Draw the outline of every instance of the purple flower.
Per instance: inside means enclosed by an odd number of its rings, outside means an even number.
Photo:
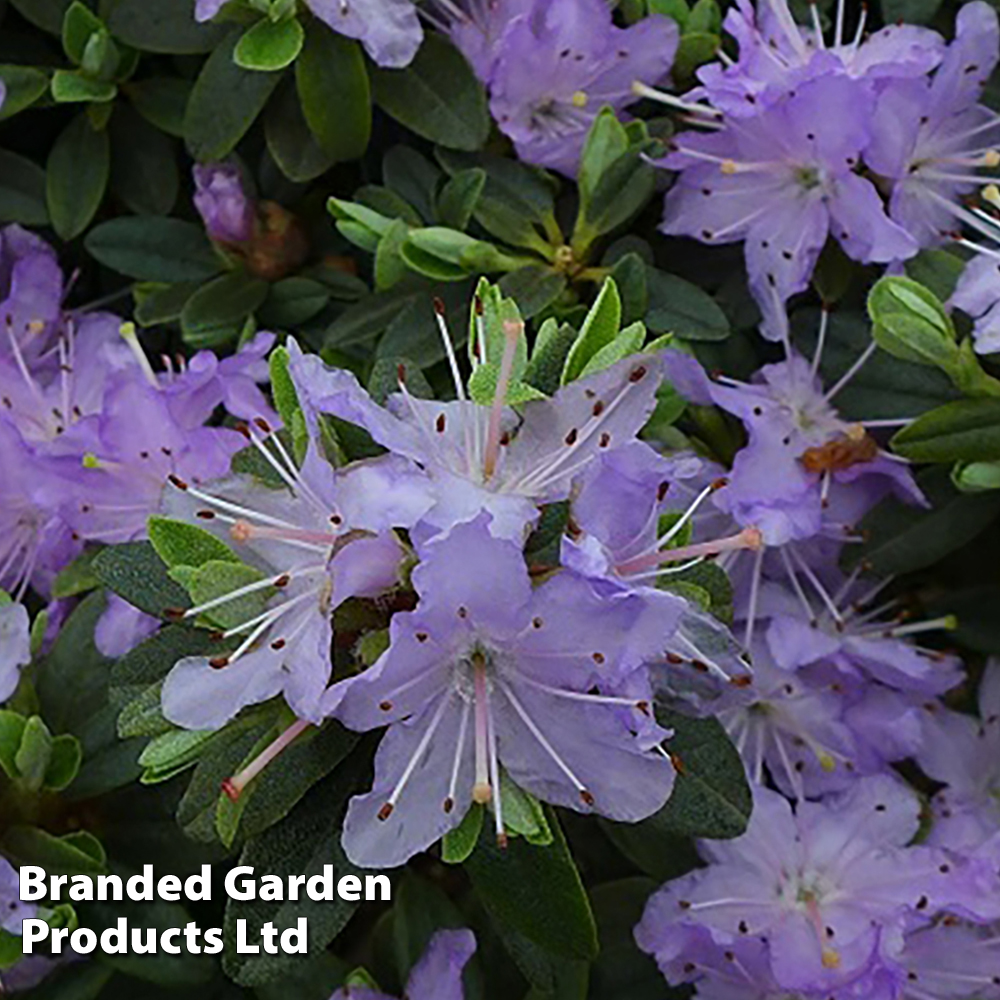
[[[934,823],[928,841],[961,852],[974,852],[984,848],[1000,862],[1000,661],[990,660],[984,673],[979,692],[979,718],[929,703],[924,718],[924,739],[915,757],[929,776],[945,785],[933,798]]]
[[[337,472],[320,456],[314,440],[300,470],[274,434],[264,438],[253,428],[248,431],[259,451],[286,483],[287,489],[274,489],[242,475],[201,487],[174,476],[164,502],[168,515],[208,528],[227,541],[246,564],[230,568],[216,586],[195,572],[185,581],[198,602],[181,617],[205,621],[239,644],[231,652],[181,659],[164,682],[162,701],[165,716],[176,724],[193,729],[217,729],[244,707],[283,694],[298,718],[316,722],[337,703],[332,694],[320,705],[331,676],[332,611],[350,597],[374,597],[398,584],[403,548],[392,528],[411,526],[427,507],[406,481],[416,474],[404,460],[392,457],[357,463]]]
[[[936,926],[923,928],[907,935],[904,950],[899,960],[905,971],[905,977],[900,985],[900,993],[908,1000],[963,1000],[971,996],[987,1000],[996,1000],[1000,995],[1000,942],[993,931],[947,919]]]
[[[17,871],[4,857],[0,856],[0,929],[16,936],[21,936],[23,919],[35,918],[36,908],[33,904],[21,902],[19,894],[19,877]]]
[[[794,812],[785,798],[765,788],[755,789],[755,806],[746,834],[730,842],[699,842],[709,866],[670,882],[651,898],[635,936],[641,948],[664,961],[681,954],[686,941],[701,928],[721,947],[738,946],[755,938],[765,944],[771,975],[782,990],[817,990],[824,997],[882,969],[892,974],[904,946],[904,933],[929,924],[940,914],[953,913],[980,922],[994,920],[1000,911],[997,875],[985,864],[959,861],[941,849],[908,845],[919,828],[919,800],[910,790],[891,777],[871,777],[858,782],[848,792],[817,803],[800,801]]]
[[[985,247],[965,267],[950,301],[951,305],[963,310],[974,318],[973,337],[975,349],[978,353],[989,354],[1000,351],[1000,271],[1000,251],[991,247]]]
[[[202,218],[209,238],[220,242],[237,244],[246,242],[253,236],[256,216],[255,205],[245,192],[241,169],[233,164],[218,163],[214,164],[196,164],[193,169],[195,183],[194,204]]]
[[[977,101],[1000,56],[1000,27],[995,9],[981,0],[963,5],[957,14],[956,35],[934,77],[892,82],[879,94],[872,117],[871,140],[865,152],[866,163],[877,174],[893,182],[889,215],[923,245],[937,244],[956,227],[956,220],[976,222],[974,216],[960,205],[961,199],[986,180],[975,173],[978,167],[995,168],[1000,162],[1000,117]]]
[[[404,994],[406,1000],[464,1000],[465,995],[462,979],[462,971],[476,950],[476,940],[471,930],[439,930],[431,939],[422,957],[411,970]],[[330,1000],[395,1000],[384,993],[365,987],[352,986],[343,988],[334,993]]]
[[[30,639],[30,625],[28,613],[22,604],[8,601],[4,602],[4,595],[0,592],[0,705],[12,696],[18,686],[20,669],[31,661]],[[0,902],[0,913],[4,908]]]
[[[671,19],[654,14],[625,29],[614,26],[610,7],[602,0],[536,0],[522,13],[520,4],[509,10],[514,15],[502,32],[495,31],[493,53],[483,54],[484,44],[469,44],[468,23],[459,21],[458,43],[464,45],[478,71],[490,67],[484,79],[489,88],[492,114],[502,130],[513,140],[519,156],[525,161],[575,177],[587,133],[600,110],[608,105],[618,112],[638,99],[631,86],[638,80],[656,83],[669,72],[678,43],[677,26]]]
[[[809,79],[825,75],[844,75],[853,79],[881,80],[922,76],[939,64],[945,43],[935,31],[908,24],[889,25],[865,39],[864,30],[868,10],[863,5],[857,25],[847,34],[845,0],[838,0],[832,38],[827,42],[818,20],[818,10],[812,9],[813,27],[803,28],[794,21],[786,0],[760,0],[756,10],[748,0],[739,0],[726,14],[724,27],[739,45],[738,59],[703,66],[697,74],[702,85],[693,96],[706,96],[715,108],[735,117],[751,117]]]
[[[0,229],[0,356],[7,358],[14,342],[30,362],[50,346],[49,335],[60,316],[63,293],[63,276],[54,250],[41,239],[16,224]]]
[[[103,656],[115,659],[120,658],[157,630],[161,623],[160,619],[145,613],[129,604],[116,594],[109,591],[105,610],[99,619],[95,628],[94,641],[97,648]]]
[[[674,186],[667,194],[662,230],[668,234],[691,236],[711,244],[744,241],[750,287],[764,315],[763,333],[773,339],[787,339],[786,300],[806,288],[819,254],[829,235],[833,235],[852,259],[864,262],[889,262],[913,256],[918,244],[903,228],[887,217],[875,186],[856,172],[870,137],[864,116],[856,112],[871,99],[867,85],[840,74],[811,79],[751,119],[724,120],[718,130],[706,133],[682,132],[672,142],[673,151],[660,163],[680,173]]]
[[[660,649],[666,630],[642,599],[627,595],[600,597],[585,579],[565,570],[533,589],[519,545],[492,536],[486,513],[417,548],[421,559],[411,578],[420,600],[415,611],[395,614],[390,627],[391,645],[375,664],[351,683],[335,715],[348,727],[362,731],[389,725],[377,752],[373,791],[351,800],[344,829],[344,849],[355,864],[377,868],[396,867],[458,825],[472,805],[492,805],[499,842],[505,841],[500,769],[520,787],[549,803],[632,822],[656,812],[670,794],[674,772],[666,754],[652,747],[668,734],[650,732],[648,681],[640,662]]]
[[[314,15],[339,33],[362,42],[367,52],[380,67],[395,68],[406,66],[412,60],[422,41],[422,30],[413,0],[306,0],[306,5]],[[227,0],[197,0],[195,7],[196,20],[203,22],[215,17]]]
[[[719,681],[742,688],[752,680],[739,646],[719,621],[668,590],[672,573],[691,567],[707,555],[743,546],[752,548],[760,539],[753,529],[745,529],[734,537],[688,545],[671,546],[688,527],[704,502],[721,483],[714,475],[707,485],[701,483],[708,464],[690,454],[665,459],[644,443],[636,441],[611,450],[589,465],[572,500],[570,533],[562,540],[561,555],[564,565],[604,586],[610,594],[619,591],[635,593],[660,607],[659,613],[677,623],[653,674],[654,685],[665,693],[698,703],[719,695]],[[661,518],[667,526],[661,535]]]
[[[429,17],[441,27],[465,56],[479,79],[486,84],[491,80],[495,64],[502,49],[501,45],[505,31],[514,19],[529,15],[536,0],[435,0]]]
[[[520,417],[505,406],[506,382],[501,378],[492,408],[469,401],[460,385],[458,401],[442,402],[414,398],[401,380],[400,393],[390,397],[386,409],[375,404],[350,372],[327,368],[317,356],[304,354],[290,342],[290,368],[301,398],[312,407],[364,427],[380,445],[419,464],[425,470],[436,501],[424,517],[418,535],[422,538],[471,520],[484,510],[491,514],[490,530],[497,536],[521,541],[539,516],[539,505],[567,498],[575,478],[599,453],[632,440],[653,411],[660,374],[656,358],[635,355],[595,374],[564,386],[550,399],[531,400],[522,407]],[[506,334],[511,358],[520,328]]]

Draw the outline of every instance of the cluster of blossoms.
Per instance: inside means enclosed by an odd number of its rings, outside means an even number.
[[[984,210],[966,208],[961,202],[989,180],[976,171],[1000,166],[1000,119],[978,101],[998,58],[998,26],[996,10],[981,0],[964,5],[958,13],[955,38],[949,44],[934,31],[900,23],[865,37],[866,6],[857,6],[857,26],[848,34],[844,0],[837,3],[832,39],[824,35],[816,4],[810,4],[814,24],[805,28],[795,23],[786,0],[741,0],[727,13],[725,28],[738,44],[738,56],[701,68],[698,86],[681,100],[640,87],[642,93],[679,106],[696,128],[677,134],[662,165],[679,174],[666,199],[663,231],[711,243],[744,242],[748,281],[763,314],[762,332],[775,339],[788,337],[784,302],[807,287],[820,252],[830,237],[855,261],[892,265],[908,259],[920,249],[954,239],[962,226],[995,229]],[[987,311],[982,270],[968,277],[978,288],[960,291],[956,303],[980,316]],[[987,255],[993,292],[990,307],[1000,296],[994,253]],[[983,322],[978,330],[981,351],[994,350]]]
[[[0,466],[18,473],[4,476],[0,489],[0,587],[20,602],[29,588],[46,600],[57,574],[81,553],[86,542],[114,543],[144,538],[148,516],[158,509],[164,475],[175,472],[196,481],[224,474],[244,439],[234,431],[204,425],[221,404],[232,414],[270,412],[255,382],[267,377],[263,358],[273,342],[272,335],[260,335],[232,358],[220,361],[212,352],[202,352],[188,362],[166,363],[166,370],[157,375],[141,350],[134,329],[115,315],[97,310],[65,310],[65,282],[54,251],[43,241],[15,225],[0,231]],[[18,602],[0,606],[0,700],[10,696],[17,684],[17,670],[29,660],[26,611]],[[108,655],[120,655],[158,623],[113,597],[96,634],[99,647]]]

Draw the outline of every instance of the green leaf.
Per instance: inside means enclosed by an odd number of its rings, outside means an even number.
[[[133,108],[125,103],[117,107],[110,126],[112,149],[111,182],[114,193],[137,215],[167,215],[175,205],[180,190],[180,174],[177,166],[176,143],[147,121]]]
[[[580,877],[554,814],[548,813],[548,819],[553,835],[553,843],[545,847],[533,845],[523,838],[512,839],[505,850],[496,845],[492,824],[485,824],[478,846],[465,865],[480,898],[497,923],[511,928],[544,950],[560,957],[588,961],[596,956],[598,948],[594,919]]]
[[[485,811],[483,807],[473,804],[466,813],[459,825],[446,833],[441,842],[442,860],[448,864],[460,864],[465,862],[476,848],[484,822]]]
[[[941,5],[942,0],[881,0],[880,4],[883,19],[886,24],[892,24],[902,21],[915,24],[930,24]]]
[[[991,461],[980,461],[956,464],[952,471],[952,481],[956,488],[963,492],[977,492],[988,490],[1000,489],[1000,459]]]
[[[184,118],[192,87],[191,81],[178,78],[153,76],[139,81],[130,81],[122,88],[136,110],[151,124],[163,132],[176,138],[182,138]]]
[[[587,362],[581,374],[581,378],[585,377],[607,368],[626,357],[641,350],[646,338],[646,327],[640,322],[636,322],[622,330],[615,339],[597,351]]]
[[[166,285],[155,283],[136,284],[133,288],[133,295],[136,303],[133,315],[136,322],[144,327],[154,326],[178,320],[187,301],[200,285],[197,281]]]
[[[903,503],[892,497],[884,500],[863,518],[859,527],[864,534],[865,544],[845,546],[845,560],[868,560],[875,574],[886,575],[913,571],[933,564],[973,539],[1000,514],[1000,495],[993,492],[966,494],[956,491],[945,468],[933,467],[918,473],[917,482],[931,504],[929,511]]]
[[[110,146],[107,131],[94,129],[87,114],[81,113],[73,119],[56,140],[49,155],[46,174],[48,211],[54,228],[62,239],[71,240],[85,230],[95,215],[103,199],[110,173]]]
[[[942,302],[947,301],[953,293],[965,266],[964,262],[953,253],[946,249],[924,249],[904,263],[906,275],[929,290]],[[907,18],[911,23],[913,18]]]
[[[498,282],[501,291],[516,302],[523,318],[530,319],[542,313],[555,303],[565,292],[568,282],[564,274],[545,264],[529,264],[503,275]]]
[[[271,284],[267,298],[257,313],[262,326],[269,328],[292,328],[300,326],[320,313],[330,301],[331,294],[328,288],[320,282],[313,279],[294,275]]]
[[[302,183],[310,181],[323,174],[334,164],[335,158],[322,149],[306,121],[293,78],[286,77],[279,86],[274,96],[268,104],[264,116],[264,130],[269,152],[285,176],[291,180]]]
[[[198,23],[194,16],[195,0],[106,0],[106,6],[110,8],[107,18],[108,27],[116,38],[133,47],[144,51],[173,54],[196,54],[213,51],[225,36],[228,26],[212,23]]]
[[[14,711],[0,709],[0,766],[10,779],[16,778],[19,774],[15,759],[21,744],[22,738],[27,722],[25,717]]]
[[[407,252],[415,248],[424,255],[458,266],[460,275],[476,272],[490,272],[498,270],[510,270],[517,265],[517,261],[488,242],[476,239],[452,229],[437,226],[411,230],[402,249],[404,257],[408,259]]]
[[[5,150],[0,150],[0,222],[14,222],[27,226],[46,226],[49,222],[46,194],[46,173],[30,160]]]
[[[39,716],[31,716],[27,721],[22,732],[21,742],[14,758],[14,766],[21,784],[30,791],[36,792],[41,789],[52,756],[53,740],[48,728]]]
[[[157,554],[168,567],[183,566],[199,567],[210,561],[223,561],[239,563],[239,559],[228,545],[204,529],[188,523],[155,515],[149,518],[147,529],[150,541]]]
[[[605,172],[628,151],[629,145],[628,135],[624,127],[618,120],[612,108],[604,107],[597,115],[588,133],[581,157],[578,181],[581,205],[581,213],[587,214],[593,210],[593,199],[598,185]]]
[[[32,864],[44,867],[48,875],[98,874],[105,871],[106,856],[98,840],[88,833],[81,832],[58,837],[32,826],[16,825],[6,829],[0,842],[5,854],[16,865]]]
[[[267,298],[269,287],[267,282],[244,271],[234,271],[213,279],[194,293],[184,306],[181,316],[182,335],[186,343],[197,348],[215,346],[237,338],[247,319]]]
[[[245,32],[239,40],[234,51],[234,62],[245,70],[272,71],[283,69],[295,61],[302,49],[305,38],[305,31],[297,18],[291,17],[275,22],[265,16]]]
[[[188,565],[175,566],[170,572],[171,576],[183,585],[189,594],[193,603],[198,606],[231,593],[245,586],[261,581],[265,576],[257,569],[242,563],[226,560],[208,560],[196,568]],[[267,601],[275,592],[273,588],[268,587],[223,603],[200,616],[207,624],[228,630],[256,618],[264,612]]]
[[[117,96],[117,89],[115,84],[92,79],[75,71],[57,70],[53,76],[51,86],[52,95],[55,101],[61,103],[111,102]]]
[[[184,134],[189,150],[196,159],[205,162],[220,160],[230,153],[258,117],[280,80],[280,74],[258,72],[244,69],[234,63],[234,52],[239,32],[234,32],[214,50],[203,66],[191,93],[184,120]]]
[[[314,786],[286,817],[249,841],[242,852],[239,864],[253,866],[256,871],[286,877],[291,874],[311,876],[322,873],[324,864],[332,865],[334,883],[345,874],[363,874],[346,859],[341,846],[341,830],[348,799],[363,785],[372,743],[366,739],[356,752],[330,776]],[[301,956],[238,954],[233,946],[236,919],[246,919],[248,939],[253,941],[265,921],[273,921],[279,931],[294,925],[298,917],[308,919],[310,955],[322,952],[346,924],[358,905],[338,897],[331,901],[316,902],[307,898],[289,902],[228,900],[223,932],[230,945],[224,953],[223,964],[227,973],[241,985],[257,986],[286,976],[302,962]]]
[[[551,829],[548,824],[543,807],[534,796],[518,787],[508,776],[505,771],[501,771],[500,791],[505,830],[512,836],[524,836],[531,844],[544,847],[552,844],[554,839]]]
[[[422,137],[446,147],[469,151],[479,149],[488,138],[490,122],[485,91],[463,56],[440,35],[430,32],[410,66],[402,69],[373,69],[372,82],[376,102],[392,117]]]
[[[402,249],[410,232],[408,224],[401,219],[396,219],[385,234],[379,239],[376,247],[374,269],[376,289],[381,291],[391,288],[403,280],[411,272],[402,255]]]
[[[706,32],[686,32],[682,37],[675,59],[672,71],[676,80],[687,81],[700,66],[714,59],[721,44],[721,39],[718,34]]]
[[[400,391],[398,382],[401,367],[409,393],[416,398],[433,399],[434,393],[422,371],[412,360],[402,356],[389,356],[376,359],[367,383],[368,394],[380,405],[384,405],[389,396]]]
[[[49,77],[42,70],[26,66],[5,64],[0,66],[0,77],[6,89],[6,96],[0,111],[0,121],[9,118],[33,105],[49,88]],[[4,173],[0,170],[0,177],[5,177]]]
[[[601,952],[591,970],[591,996],[603,1000],[665,1000],[663,979],[652,957],[639,950],[632,929],[639,923],[648,899],[659,886],[654,880],[639,875],[595,886],[591,893],[601,946]]]
[[[95,557],[93,565],[94,572],[104,584],[127,601],[146,613],[163,618],[167,609],[185,608],[191,605],[186,591],[168,576],[167,568],[149,542],[132,542],[106,548]]]
[[[97,261],[122,274],[138,280],[166,283],[204,281],[219,273],[223,264],[214,252],[201,227],[179,219],[122,217],[99,224],[88,235],[85,242],[86,249]]]
[[[224,796],[219,798],[216,816],[217,829],[224,845],[231,846],[237,837],[253,837],[284,819],[310,789],[338,766],[354,748],[360,737],[334,721],[330,721],[321,728],[302,735],[245,788],[236,803]],[[284,719],[278,729],[270,729],[245,756],[237,770],[246,765],[288,726]]]
[[[53,739],[50,759],[44,775],[44,787],[54,791],[61,791],[67,788],[74,780],[79,772],[83,757],[81,742],[72,734],[60,734]]]
[[[56,35],[60,33],[65,13],[72,0],[11,0],[11,5],[31,23],[45,31]]]
[[[370,84],[361,48],[357,42],[329,30],[326,26],[314,22],[309,25],[301,57],[296,65],[296,84],[304,117],[320,148],[336,162],[358,159],[365,152],[371,135],[372,119]]]
[[[205,750],[205,745],[217,738],[218,732],[206,730],[184,730],[175,729],[156,737],[148,743],[139,758],[139,763],[145,770],[142,779],[143,783],[154,783],[165,780],[193,765]]]
[[[649,295],[649,309],[645,317],[646,324],[651,332],[658,334],[672,333],[682,339],[704,341],[718,341],[726,339],[731,331],[728,318],[712,297],[696,285],[678,277],[650,267],[647,272]]]
[[[578,337],[570,350],[562,376],[562,383],[566,384],[579,378],[590,360],[603,348],[612,343],[619,333],[621,318],[621,303],[616,284],[610,279],[606,279],[582,326]]]
[[[954,326],[940,300],[929,290],[911,279],[895,276],[886,276],[878,281],[868,296],[868,312],[874,324],[872,334],[878,345],[891,354],[904,360],[942,367],[946,370],[955,363],[957,351]]]
[[[566,359],[579,334],[577,330],[568,324],[560,324],[554,317],[546,320],[538,332],[530,361],[524,372],[524,381],[548,395],[552,395],[560,387],[562,374],[566,364]]]
[[[487,176],[484,170],[475,167],[457,172],[444,185],[437,199],[437,219],[442,225],[462,231],[467,228],[486,183]]]
[[[1000,400],[980,398],[952,402],[924,414],[895,434],[892,440],[893,450],[915,462],[940,462],[992,460],[1000,459]]]
[[[104,24],[86,5],[78,0],[74,0],[67,9],[62,24],[62,39],[64,51],[71,61],[78,65],[82,64],[88,43],[96,33],[106,32]]]

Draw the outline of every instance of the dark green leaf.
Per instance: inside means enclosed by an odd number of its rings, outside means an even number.
[[[648,898],[659,886],[654,880],[637,876],[596,886],[591,893],[601,946],[601,952],[591,970],[590,1000],[663,1000],[665,995],[663,979],[652,957],[640,951],[633,936],[633,929],[641,918]]]
[[[40,865],[46,869],[47,874],[96,874],[104,871],[106,858],[100,844],[92,835],[84,833],[73,834],[57,837],[36,827],[17,825],[6,830],[0,842],[7,857],[17,865],[29,864]]]
[[[11,5],[31,23],[44,30],[56,35],[60,34],[65,13],[73,0],[11,0]]]
[[[594,959],[598,949],[594,919],[576,867],[554,814],[549,813],[548,818],[554,837],[553,843],[547,847],[535,846],[520,837],[513,839],[504,850],[496,844],[492,824],[485,824],[479,845],[466,863],[466,868],[484,904],[498,923],[513,929],[546,951],[565,958],[587,961]]]
[[[126,84],[123,89],[137,111],[148,121],[162,131],[177,138],[183,138],[183,124],[192,85],[190,81],[172,77],[152,77]]]
[[[149,542],[132,542],[105,548],[95,559],[93,565],[94,572],[106,586],[117,593],[130,603],[149,614],[162,617],[167,609],[186,608],[190,603],[187,592],[168,576],[166,567]]]
[[[184,134],[189,149],[194,157],[201,161],[221,160],[232,150],[253,124],[281,79],[280,73],[267,73],[245,70],[235,64],[232,57],[240,33],[234,32],[212,52],[197,78],[187,107],[184,124]]]
[[[46,172],[30,160],[5,150],[0,150],[0,222],[13,222],[30,226],[46,226],[49,220],[46,198]]]
[[[1000,514],[1000,492],[965,494],[958,492],[951,483],[946,468],[933,467],[920,473],[916,479],[932,507],[928,510],[903,503],[894,498],[885,499],[861,521],[860,528],[865,533],[865,544],[845,547],[845,558],[853,561],[866,559],[876,574],[884,575],[908,572],[931,565],[971,540]]]
[[[386,112],[422,137],[450,148],[470,151],[478,149],[484,144],[489,132],[490,122],[485,92],[463,56],[439,34],[428,34],[413,62],[405,69],[377,69],[373,71],[372,82],[376,101]]]
[[[16,65],[0,65],[0,79],[6,87],[6,96],[0,111],[0,121],[9,118],[32,105],[45,93],[49,85],[49,77],[42,71],[32,67]],[[0,178],[6,177],[0,170]]]
[[[324,173],[333,165],[336,159],[321,148],[305,119],[298,94],[292,79],[283,80],[274,97],[268,104],[264,117],[265,135],[269,151],[283,173],[291,180],[302,183],[312,180]]]
[[[121,217],[98,225],[87,235],[86,246],[89,253],[102,264],[129,277],[144,281],[169,283],[207,280],[220,272],[222,264],[199,226],[178,219]]]
[[[499,281],[499,285],[504,294],[514,299],[523,318],[530,319],[542,313],[562,295],[567,286],[567,279],[563,274],[544,264],[531,264],[505,274]]]
[[[650,267],[647,272],[649,299],[649,309],[644,319],[651,332],[659,334],[672,333],[682,339],[706,341],[724,340],[730,333],[730,324],[725,314],[711,296],[697,286],[678,277]]]
[[[176,156],[176,143],[157,128],[150,124],[134,109],[126,104],[117,108],[111,122],[112,162],[111,171],[112,189],[131,211],[139,215],[167,215],[173,208],[179,192],[180,180]]]
[[[889,24],[904,21],[915,24],[930,24],[941,5],[942,0],[881,0],[880,4],[884,23]]]
[[[182,334],[186,343],[198,348],[217,345],[236,338],[248,317],[263,303],[269,292],[269,283],[238,270],[219,277],[209,282],[192,295],[185,305],[181,315]]]
[[[73,119],[56,140],[48,159],[46,172],[48,208],[53,227],[63,239],[70,240],[84,231],[92,220],[102,202],[110,173],[110,146],[107,132],[93,127],[88,115],[81,113]]]
[[[194,17],[195,0],[107,0],[107,22],[113,36],[129,45],[144,51],[177,54],[194,54],[212,51],[225,36],[226,26],[211,23],[199,24]]]
[[[370,137],[372,120],[369,80],[359,43],[331,31],[324,25],[314,22],[309,25],[301,57],[296,65],[296,83],[305,119],[321,149],[336,162],[358,158],[364,153]]]
[[[464,231],[469,223],[486,181],[486,172],[480,168],[470,168],[458,172],[447,181],[441,191],[437,201],[437,219],[442,225]]]
[[[1000,399],[971,399],[952,402],[923,414],[893,437],[892,444],[895,451],[916,462],[942,462],[987,460],[1000,459]]]

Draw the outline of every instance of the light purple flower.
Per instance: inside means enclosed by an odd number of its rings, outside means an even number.
[[[0,856],[0,929],[17,936],[21,935],[23,919],[34,918],[37,909],[33,904],[21,902],[18,872],[4,857]]]
[[[758,939],[766,945],[771,975],[783,990],[817,990],[824,996],[882,968],[892,971],[904,947],[904,934],[947,912],[987,923],[1000,912],[997,876],[986,864],[959,861],[945,851],[925,846],[908,846],[919,828],[919,800],[907,787],[890,777],[872,777],[856,783],[849,792],[817,802],[799,801],[795,812],[783,797],[762,787],[755,790],[755,805],[747,833],[733,841],[699,842],[699,848],[710,865],[667,884],[651,898],[635,934],[641,949],[669,961],[701,927],[723,948]]]
[[[418,50],[423,36],[422,30],[413,0],[305,0],[306,5],[314,15],[339,33],[362,42],[367,52],[380,67],[396,68],[408,65]],[[221,9],[227,0],[197,0],[194,13],[198,21],[211,20]]]
[[[688,235],[710,244],[744,241],[750,287],[764,315],[763,333],[773,339],[787,339],[786,300],[807,287],[820,251],[829,236],[835,237],[850,258],[867,263],[907,259],[917,251],[917,242],[901,227],[887,217],[875,186],[856,172],[870,137],[864,117],[856,112],[871,98],[866,83],[840,75],[811,79],[751,119],[725,120],[716,132],[681,132],[672,142],[672,151],[660,164],[680,173],[667,195],[662,230],[671,235]]]
[[[30,638],[30,625],[28,613],[23,604],[8,601],[0,604],[0,705],[12,696],[18,685],[21,668],[31,661]],[[4,906],[0,901],[0,914]],[[0,594],[0,603],[5,596]]]
[[[423,955],[411,971],[404,992],[405,1000],[464,1000],[465,993],[462,981],[462,972],[476,950],[476,940],[471,930],[439,930],[431,939]],[[365,987],[341,988],[329,1000],[395,1000],[382,992]]]
[[[231,652],[181,659],[165,680],[162,697],[163,713],[176,724],[193,729],[217,729],[244,707],[283,694],[298,718],[318,722],[337,702],[331,693],[320,707],[331,676],[332,611],[350,597],[375,597],[398,583],[404,549],[392,529],[411,526],[428,506],[406,482],[416,474],[405,461],[392,456],[354,464],[336,472],[319,454],[315,438],[300,470],[274,435],[263,438],[252,428],[249,433],[263,456],[287,482],[287,489],[275,489],[242,475],[202,487],[173,476],[164,502],[167,515],[205,527],[222,537],[253,570],[236,572],[231,585],[182,614],[184,618],[208,620],[238,645]]]
[[[983,355],[1000,351],[1000,251],[988,245],[966,265],[950,301],[951,305],[962,310],[974,318],[973,337],[975,350]]]
[[[608,105],[618,112],[638,100],[631,86],[637,80],[655,84],[669,72],[679,40],[675,21],[654,14],[622,30],[613,24],[610,7],[602,0],[534,0],[530,8],[512,19],[497,39],[488,78],[491,111],[500,128],[512,139],[521,159],[574,177],[579,167],[579,159],[589,128],[602,108]],[[473,60],[481,68],[491,60],[473,50]]]
[[[981,0],[963,5],[957,13],[956,36],[933,77],[894,82],[882,90],[874,106],[870,142],[865,151],[865,161],[876,174],[891,181],[890,216],[923,245],[933,245],[945,238],[963,221],[977,222],[960,200],[988,180],[977,175],[976,168],[1000,165],[1000,119],[995,112],[978,103],[982,89],[1000,58],[1000,27],[995,9]]]
[[[738,57],[723,64],[714,62],[702,67],[697,74],[702,86],[691,95],[707,97],[713,107],[735,117],[752,117],[810,78],[839,75],[872,81],[923,76],[939,63],[945,46],[942,37],[932,30],[908,24],[889,25],[866,38],[863,34],[868,11],[863,5],[856,25],[845,24],[849,5],[843,0],[838,0],[833,18],[833,33],[825,40],[814,8],[811,28],[798,25],[794,20],[786,0],[759,0],[756,10],[748,0],[739,0],[727,13],[723,27],[738,43]]]
[[[492,77],[494,67],[501,51],[501,44],[505,31],[514,19],[529,15],[536,0],[433,0],[430,17],[445,31],[467,59],[479,79],[488,85]]]
[[[924,739],[915,757],[929,777],[946,785],[931,801],[935,819],[928,841],[960,852],[974,852],[986,847],[1000,865],[1000,662],[992,658],[985,669],[979,692],[979,717],[953,711],[935,703],[928,703],[924,716]]]
[[[194,204],[202,218],[207,233],[211,239],[224,243],[237,244],[246,242],[253,236],[256,216],[256,206],[246,194],[241,169],[233,164],[218,163],[214,164],[196,164],[193,169],[195,185]]]
[[[110,591],[107,596],[107,606],[95,626],[94,639],[96,647],[103,656],[115,659],[120,658],[157,630],[161,623],[160,619],[139,610],[114,593]]]
[[[9,357],[12,343],[16,343],[27,359],[32,361],[50,346],[50,336],[54,325],[60,317],[63,294],[63,276],[54,250],[43,240],[16,224],[0,229],[0,356]]]
[[[344,829],[344,849],[355,864],[377,868],[396,867],[458,825],[474,803],[492,805],[498,841],[506,838],[499,787],[501,770],[520,787],[549,803],[635,822],[659,809],[670,794],[674,772],[667,755],[652,748],[668,734],[651,732],[648,683],[641,662],[660,648],[666,630],[642,599],[627,595],[600,597],[585,579],[565,570],[533,589],[519,545],[491,536],[485,514],[417,548],[421,560],[411,576],[420,600],[414,612],[396,613],[390,625],[391,645],[378,661],[350,684],[335,715],[348,727],[364,731],[389,725],[377,752],[373,791],[351,800]]]
[[[290,368],[301,398],[313,407],[365,428],[380,445],[419,464],[425,470],[436,500],[417,531],[420,539],[471,520],[484,510],[491,514],[490,530],[497,536],[522,542],[539,515],[539,505],[567,498],[575,477],[601,452],[632,440],[653,411],[660,374],[657,359],[643,355],[630,357],[602,371],[564,386],[550,399],[531,400],[521,408],[521,417],[503,405],[505,390],[501,389],[492,408],[464,399],[442,402],[414,398],[401,382],[401,393],[391,396],[385,409],[375,404],[349,371],[327,368],[316,355],[305,355],[290,342]]]
[[[900,987],[901,996],[909,1000],[964,1000],[971,996],[985,1000],[996,1000],[1000,995],[1000,945],[995,931],[951,920],[947,920],[934,926],[920,929],[906,936],[905,947],[899,960],[905,971]]]

